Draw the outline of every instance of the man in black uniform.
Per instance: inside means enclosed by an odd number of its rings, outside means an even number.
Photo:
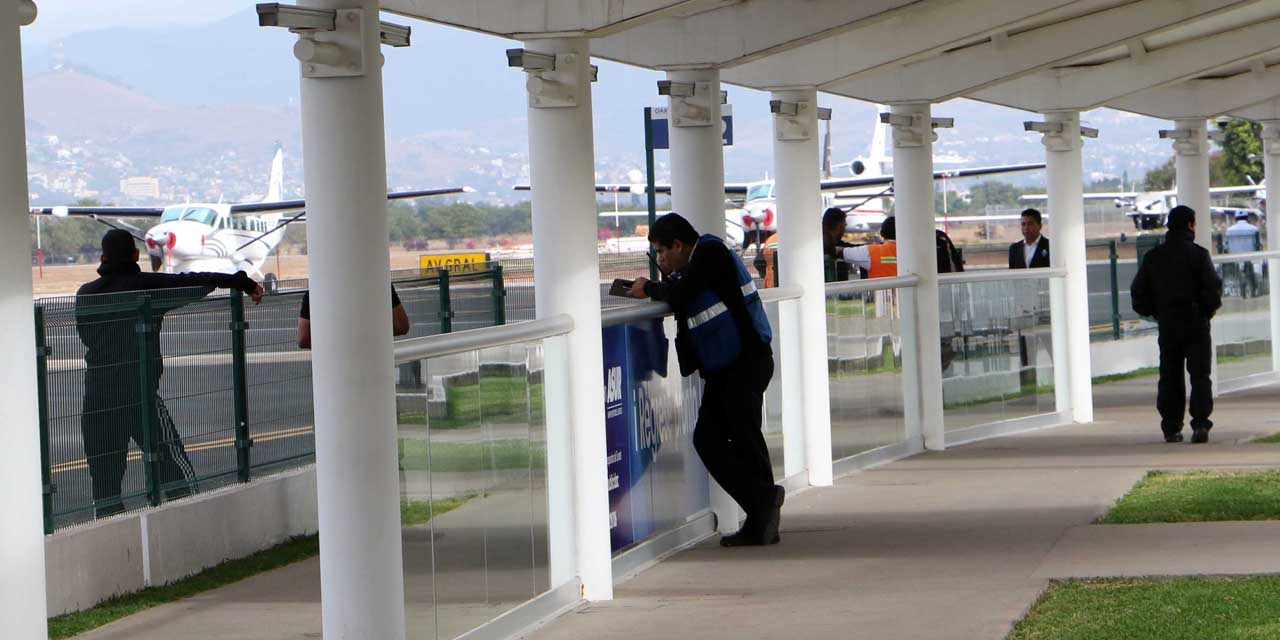
[[[847,231],[847,215],[845,211],[837,207],[830,207],[824,213],[822,219],[822,227],[825,262],[826,262],[825,277],[826,282],[842,282],[850,279],[850,265],[847,261],[834,258],[842,249],[855,247],[843,239]]]
[[[171,274],[142,272],[138,265],[139,253],[129,232],[116,229],[104,234],[99,278],[80,287],[76,296],[77,333],[86,348],[82,437],[91,478],[96,517],[105,517],[125,510],[120,496],[129,439],[142,448],[144,420],[141,412],[139,347],[136,329],[140,296],[100,295],[194,287],[201,290],[179,292],[154,300],[148,351],[155,358],[148,384],[157,410],[160,483],[170,500],[193,491],[194,471],[172,419],[158,393],[163,364],[160,354],[160,324],[166,311],[199,300],[216,288],[234,288],[249,294],[255,303],[261,300],[264,289],[242,271],[233,275],[214,273]]]
[[[1211,366],[1214,355],[1210,331],[1210,321],[1221,305],[1222,282],[1216,273],[1207,250],[1194,243],[1195,213],[1190,207],[1176,206],[1168,215],[1166,241],[1147,253],[1131,286],[1132,307],[1138,314],[1156,318],[1159,333],[1160,365],[1157,405],[1166,442],[1181,442],[1186,396],[1183,369],[1190,375],[1191,386],[1190,409],[1193,443],[1206,443],[1212,424],[1209,418],[1213,408]]]
[[[629,295],[668,302],[676,315],[678,330],[676,341],[682,376],[699,370],[705,385],[693,438],[694,446],[710,474],[743,509],[748,518],[738,533],[720,538],[722,546],[766,545],[777,543],[784,488],[775,485],[768,449],[761,430],[763,395],[773,375],[772,334],[759,295],[744,265],[717,237],[709,234],[700,237],[688,221],[674,212],[657,219],[648,236],[665,280],[661,283],[637,278]]]

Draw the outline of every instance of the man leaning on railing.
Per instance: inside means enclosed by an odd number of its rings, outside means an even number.
[[[650,298],[669,303],[677,320],[676,344],[682,376],[700,371],[705,384],[693,438],[694,446],[711,476],[741,506],[748,518],[738,533],[720,538],[721,546],[769,545],[779,542],[780,511],[786,491],[775,483],[769,453],[762,431],[763,395],[775,370],[771,347],[772,331],[752,278],[739,258],[711,233],[700,237],[688,221],[674,212],[657,219],[648,236],[664,279],[663,283],[637,278],[628,295],[639,299]]]
[[[148,352],[155,356],[146,392],[153,396],[160,431],[157,435],[159,486],[168,487],[166,498],[173,499],[195,491],[195,474],[173,420],[158,392],[162,366],[159,324],[166,310],[201,299],[215,288],[237,289],[249,295],[256,304],[262,300],[263,288],[241,271],[234,274],[210,273],[167,274],[142,272],[138,265],[139,253],[129,232],[114,228],[103,236],[99,278],[80,287],[76,295],[77,332],[86,349],[86,367],[81,428],[88,468],[91,476],[96,517],[105,517],[125,510],[120,494],[130,439],[140,448],[144,447],[144,419],[141,408],[146,405],[139,397],[143,363],[139,356],[138,331],[135,309],[116,309],[122,296],[103,295],[183,288],[203,288],[188,295],[178,295],[153,309],[147,323]]]

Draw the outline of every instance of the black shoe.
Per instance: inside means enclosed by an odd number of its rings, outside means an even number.
[[[1191,442],[1194,444],[1203,444],[1208,442],[1209,429],[1205,428],[1194,428]]]
[[[721,536],[719,543],[723,547],[756,546],[763,545],[757,533],[753,530],[744,527],[734,534]]]
[[[779,531],[780,523],[780,509],[785,499],[785,487],[774,485],[774,495],[761,511],[761,519],[759,531],[760,544],[776,544],[781,541]]]
[[[1165,434],[1164,438],[1166,443],[1180,443],[1184,441],[1184,436],[1180,433],[1175,433],[1171,434]]]

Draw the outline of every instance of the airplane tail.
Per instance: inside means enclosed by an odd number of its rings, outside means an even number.
[[[877,118],[870,147],[868,151],[868,164],[876,174],[867,177],[876,177],[886,174],[885,169],[891,161],[891,157],[887,152],[887,145],[889,133],[889,124],[880,122],[879,114],[888,113],[890,109],[885,105],[877,105]]]
[[[281,144],[277,142],[276,147],[276,151],[272,161],[267,194],[263,202],[277,202],[283,200],[283,148]]]

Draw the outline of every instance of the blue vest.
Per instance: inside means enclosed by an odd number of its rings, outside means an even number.
[[[729,366],[741,356],[742,340],[737,323],[725,302],[712,290],[708,289],[698,293],[687,309],[687,326],[692,336],[693,347],[704,372],[716,372]],[[771,343],[772,332],[755,284],[740,259],[735,255],[733,259],[736,268],[737,278],[752,325],[760,340],[767,344]],[[698,246],[711,242],[722,243],[722,239],[707,233],[699,239]]]

